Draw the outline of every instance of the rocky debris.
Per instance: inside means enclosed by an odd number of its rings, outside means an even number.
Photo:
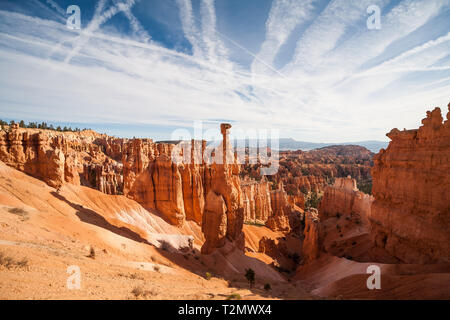
[[[415,130],[402,130],[394,129],[386,135],[392,140],[386,150],[382,149],[374,158],[375,165],[372,171],[373,179],[373,194],[375,198],[370,218],[374,244],[378,247],[384,249],[404,262],[411,263],[423,263],[450,262],[450,256],[450,190],[450,104],[446,122],[444,122],[439,108],[427,112],[427,117],[422,120],[422,126]]]

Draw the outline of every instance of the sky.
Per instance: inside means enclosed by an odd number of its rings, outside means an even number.
[[[177,129],[190,128],[201,122],[204,128],[218,128],[218,123],[227,122],[244,132],[279,130],[279,136],[303,141],[336,143],[352,141],[374,140],[387,141],[385,134],[393,128],[418,128],[427,111],[439,106],[446,113],[450,97],[450,0],[334,0],[54,0],[0,0],[0,118],[6,120],[44,121],[48,123],[87,127],[121,137],[148,137],[157,140],[170,140]],[[71,4],[80,7],[81,27],[78,31],[67,27],[67,9]],[[376,11],[367,9],[379,7],[380,17],[376,20]],[[379,21],[378,28],[373,28],[374,21]]]

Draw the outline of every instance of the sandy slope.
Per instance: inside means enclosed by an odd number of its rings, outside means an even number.
[[[110,196],[85,187],[66,186],[58,191],[35,179],[0,163],[0,254],[17,262],[25,258],[27,266],[10,266],[0,265],[0,299],[136,299],[132,289],[142,288],[146,295],[136,298],[157,299],[224,299],[232,293],[239,293],[243,299],[288,298],[311,298],[306,292],[291,285],[261,259],[233,252],[225,256],[219,253],[204,257],[198,252],[203,238],[200,226],[188,221],[182,229],[171,226],[156,214],[146,210],[137,203],[122,196]],[[81,290],[71,290],[67,289],[67,267],[77,265],[81,271]],[[258,282],[250,291],[242,272],[251,266],[256,272]],[[266,282],[271,282],[272,290],[268,293],[261,289]],[[194,249],[183,249],[193,235]],[[206,271],[214,274],[211,280],[205,280]],[[88,257],[92,247],[95,253],[95,258]],[[169,244],[159,249],[162,240]],[[222,278],[214,277],[215,274],[222,274]],[[250,235],[257,240],[258,236]]]
[[[155,213],[147,211],[137,203],[122,196],[110,196],[85,187],[65,186],[59,191],[49,187],[44,183],[6,166],[0,162],[0,299],[224,299],[232,293],[239,293],[243,299],[264,299],[271,298],[292,299],[331,298],[396,299],[425,298],[450,299],[450,269],[448,265],[414,265],[365,262],[368,256],[361,253],[367,245],[365,235],[349,228],[342,237],[329,231],[326,241],[330,243],[337,242],[333,250],[338,250],[346,242],[360,239],[357,246],[352,247],[351,255],[364,257],[363,263],[326,254],[309,265],[299,267],[296,278],[289,280],[269,266],[273,261],[269,256],[258,252],[259,240],[264,236],[277,240],[283,236],[264,227],[244,225],[247,251],[245,255],[228,247],[207,256],[199,254],[199,249],[204,239],[200,227],[190,221],[181,229],[171,226]],[[382,272],[382,290],[368,290],[366,286],[366,268],[373,263],[379,265]],[[81,290],[71,290],[67,289],[67,268],[74,265],[81,269]],[[256,286],[250,290],[243,275],[249,266],[256,271],[257,281]],[[263,285],[270,282],[272,288],[271,292],[264,292]],[[132,293],[134,289],[141,289],[145,294],[137,297]],[[190,237],[194,238],[194,249],[187,249]],[[212,279],[205,280],[207,271],[213,275]],[[89,257],[92,247],[96,258]],[[7,268],[7,258],[14,259]],[[27,261],[20,266],[16,264],[23,259]],[[330,230],[336,229],[331,221]]]

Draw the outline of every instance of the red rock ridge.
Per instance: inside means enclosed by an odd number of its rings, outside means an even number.
[[[122,188],[121,164],[106,156],[95,142],[102,141],[105,137],[99,134],[91,135],[85,132],[79,133],[59,133],[45,130],[23,129],[14,124],[8,132],[0,130],[0,160],[8,165],[44,181],[51,186],[57,188],[66,182],[77,185],[81,184],[95,188],[110,194],[119,194]]]
[[[374,158],[375,165],[372,171],[373,179],[373,192],[375,200],[372,206],[371,220],[373,239],[375,245],[386,250],[404,262],[411,263],[425,263],[450,262],[450,111],[447,115],[447,120],[443,123],[441,111],[438,107],[431,112],[427,111],[427,117],[422,120],[422,126],[417,130],[402,130],[394,129],[386,135],[392,140],[386,150],[382,150]]]

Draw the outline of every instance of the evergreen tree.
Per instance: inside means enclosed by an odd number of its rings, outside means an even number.
[[[253,269],[249,268],[250,269],[246,269],[246,273],[245,276],[248,282],[249,282],[250,288],[252,287],[255,281],[255,273]]]

